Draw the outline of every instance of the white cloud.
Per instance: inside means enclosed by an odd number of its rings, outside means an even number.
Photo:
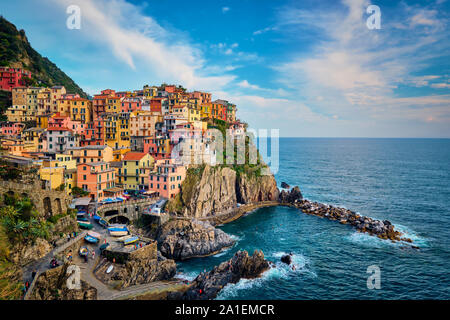
[[[319,11],[285,10],[280,18],[279,27],[306,26],[322,35],[309,55],[302,53],[290,61],[276,65],[274,69],[280,72],[279,81],[305,97],[305,101],[314,103],[314,109],[327,114],[339,115],[339,118],[351,119],[364,123],[373,118],[388,120],[395,119],[399,120],[412,118],[418,121],[425,121],[431,113],[436,120],[438,112],[442,119],[449,119],[450,110],[443,108],[444,104],[450,105],[449,96],[435,97],[423,97],[399,98],[394,92],[399,85],[426,86],[445,88],[447,84],[432,84],[440,76],[434,75],[417,77],[412,75],[428,67],[430,59],[445,56],[448,51],[448,31],[442,29],[443,21],[439,20],[434,10],[402,8],[398,14],[400,21],[407,14],[415,13],[408,21],[413,31],[400,31],[394,30],[399,21],[382,19],[382,30],[369,30],[365,25],[367,0],[342,0],[347,10]],[[421,103],[428,100],[428,106]],[[325,98],[318,100],[318,96]]]
[[[186,41],[184,37],[173,34],[159,25],[155,20],[142,14],[139,8],[123,0],[108,1],[104,0],[47,0],[63,7],[73,4],[79,5],[82,13],[82,31],[96,42],[101,43],[134,70],[146,68],[157,74],[163,79],[179,82],[188,87],[202,87],[206,90],[218,89],[230,83],[236,77],[229,75],[210,76],[202,72],[206,62],[201,51]]]
[[[228,7],[222,7],[222,13],[224,13],[224,14],[228,12],[229,10],[230,12],[230,8]]]
[[[262,89],[259,86],[250,84],[247,80],[244,80],[240,82],[239,81],[238,86],[239,86],[243,88],[248,88],[256,90]]]
[[[258,35],[271,31],[277,30],[276,27],[265,27],[267,28],[260,29],[253,32],[253,35]]]
[[[450,83],[434,83],[430,85],[432,86],[431,87],[435,88],[439,88],[439,89],[443,88],[450,89]]]

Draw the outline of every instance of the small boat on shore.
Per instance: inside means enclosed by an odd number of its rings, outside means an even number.
[[[116,225],[111,225],[108,227],[108,231],[111,236],[118,237],[125,236],[129,234],[128,227],[127,229],[126,225],[120,225],[114,224]]]
[[[109,225],[107,221],[103,219],[100,219],[98,222],[101,226],[105,228],[109,226],[107,225]]]
[[[93,227],[94,226],[90,223],[85,221],[77,221],[80,228],[85,229],[91,230]]]
[[[78,213],[77,216],[77,221],[88,222],[89,220],[86,215],[85,213]]]
[[[123,242],[125,246],[128,245],[132,244],[139,240],[139,237],[135,236],[132,236],[127,239],[123,241]]]
[[[85,236],[84,240],[90,243],[98,243],[101,237],[101,235],[96,232],[91,231]]]
[[[101,220],[101,217],[96,214],[94,214],[93,217],[94,221],[99,222],[97,221]]]
[[[138,236],[128,235],[127,236],[121,237],[116,240],[122,242],[123,242],[124,245],[129,245],[139,240],[139,238]]]

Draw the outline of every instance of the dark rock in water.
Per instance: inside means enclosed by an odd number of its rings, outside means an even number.
[[[167,295],[169,300],[207,300],[215,298],[223,287],[230,283],[237,283],[241,278],[245,278],[249,279],[258,277],[270,267],[269,262],[264,258],[264,254],[260,251],[255,250],[252,256],[249,256],[247,251],[239,251],[229,260],[222,263],[218,266],[214,267],[214,269],[206,273],[202,273],[193,280],[192,285],[187,291],[182,294],[176,293]]]
[[[287,264],[290,265],[292,261],[292,259],[291,255],[283,255],[281,258],[281,260],[282,262]]]
[[[195,220],[171,220],[162,226],[157,239],[162,255],[169,259],[182,260],[188,259],[194,257],[198,257],[210,255],[218,252],[225,248],[232,246],[234,244],[234,240],[222,230],[213,227],[209,223]]]
[[[289,184],[285,183],[286,182],[281,182],[281,188],[287,189],[291,189],[290,188]]]
[[[284,191],[286,190],[281,191],[279,198],[279,201],[282,203],[295,203],[298,201],[302,200],[303,198],[302,194],[298,186],[296,186],[293,188],[288,192]]]

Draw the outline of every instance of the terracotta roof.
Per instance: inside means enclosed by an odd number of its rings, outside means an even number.
[[[148,153],[133,152],[130,152],[126,153],[123,159],[125,161],[135,161],[140,160]]]

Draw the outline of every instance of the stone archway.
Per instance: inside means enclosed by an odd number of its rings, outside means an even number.
[[[115,209],[114,210],[110,210],[105,212],[104,215],[105,217],[117,215],[119,214],[119,210]]]
[[[43,199],[44,215],[47,218],[52,216],[53,215],[51,201],[50,197],[47,197]]]
[[[62,207],[60,198],[56,198],[54,202],[55,202],[56,210],[57,210],[57,214],[61,214],[63,213],[62,211]]]
[[[128,218],[124,216],[119,215],[112,217],[109,221],[109,223],[128,224],[130,223],[130,220]]]

